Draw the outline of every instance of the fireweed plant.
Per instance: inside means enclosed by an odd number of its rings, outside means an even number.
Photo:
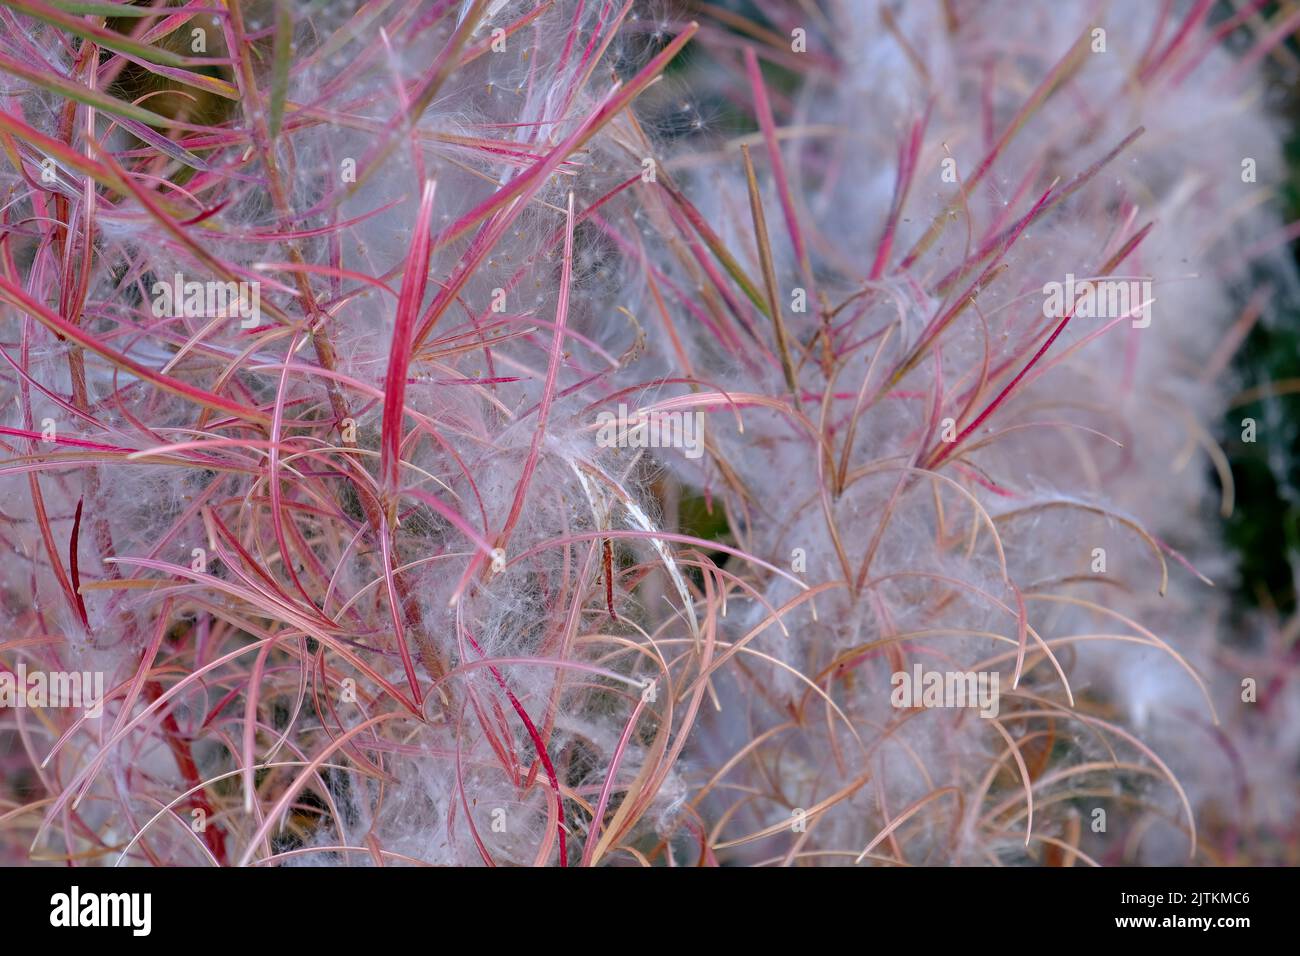
[[[627,0],[107,3],[0,1],[0,567],[2,672],[103,674],[102,715],[44,700],[0,707],[0,860],[76,864],[844,865],[1297,861],[1295,624],[1261,619],[1233,638],[1218,515],[1234,507],[1230,471],[1209,427],[1231,406],[1233,350],[1295,285],[1270,187],[1285,175],[1260,69],[1300,20],[1263,2],[778,2],[677,9]]]

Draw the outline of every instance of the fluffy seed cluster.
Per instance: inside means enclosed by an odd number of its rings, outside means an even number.
[[[1010,18],[992,2],[777,4],[685,14],[633,2],[402,1],[391,4],[238,3],[218,15],[86,17],[31,3],[0,9],[0,407],[0,671],[77,678],[82,700],[0,700],[0,861],[249,865],[1053,864],[1295,861],[1300,687],[1287,665],[1296,625],[1238,618],[1216,522],[1234,504],[1230,473],[1210,427],[1230,400],[1229,361],[1246,328],[1298,291],[1271,196],[1283,166],[1260,64],[1278,38],[1242,12],[1211,22],[1209,4],[1033,3]]]

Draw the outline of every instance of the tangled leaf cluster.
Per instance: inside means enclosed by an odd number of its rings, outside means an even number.
[[[1284,170],[1262,64],[1296,23],[1263,21],[1259,3],[1034,2],[1016,13],[978,0],[767,2],[670,10],[629,0],[267,0],[120,4],[0,1],[0,670],[44,675],[90,700],[32,699],[25,680],[0,710],[0,861],[99,865],[862,865],[1295,861],[1300,690],[1294,669],[1297,625],[1235,615],[1217,515],[1234,507],[1230,472],[1210,427],[1231,400],[1230,358],[1244,334],[1297,292],[1272,191]]]

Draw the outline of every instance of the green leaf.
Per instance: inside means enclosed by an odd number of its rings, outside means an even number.
[[[139,106],[119,100],[50,72],[31,67],[0,54],[0,68],[37,86],[107,113],[139,122],[151,126],[175,127],[181,125],[172,120]]]
[[[137,18],[166,16],[176,12],[174,8],[153,9],[108,2],[75,2],[75,0],[49,0],[48,5],[68,14],[103,16],[109,18]]]
[[[287,91],[289,67],[292,50],[293,21],[291,9],[287,0],[276,0],[276,30],[274,39],[272,85],[270,107],[270,136],[273,140],[278,136],[282,123]]]
[[[99,27],[70,15],[51,5],[33,3],[28,0],[5,0],[6,5],[23,14],[56,26],[114,52],[132,55],[151,62],[177,67],[191,66],[191,59],[157,47],[135,41],[121,34]],[[114,6],[115,10],[130,9],[113,5],[97,4],[97,6]],[[79,4],[86,7],[92,4]]]

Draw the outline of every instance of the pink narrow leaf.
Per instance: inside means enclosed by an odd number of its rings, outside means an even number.
[[[84,499],[79,497],[75,512],[73,524],[70,536],[69,549],[69,565],[72,584],[72,590],[76,600],[77,610],[83,625],[89,630],[88,617],[83,597],[80,591],[80,583],[78,549],[79,536]]]
[[[397,489],[404,397],[413,348],[412,333],[417,313],[427,287],[430,244],[429,228],[432,215],[435,187],[434,181],[428,180],[424,185],[398,301],[384,390],[385,400],[382,428],[380,471],[380,483],[385,495],[393,496]],[[396,498],[392,497],[388,503],[391,518],[395,514]]]
[[[775,123],[769,99],[762,78],[757,56],[752,46],[747,45],[744,50],[747,74],[755,102],[755,109],[767,150],[783,213],[794,251],[805,281],[809,286],[809,298],[816,300],[813,288],[814,280],[806,246],[800,228],[789,181],[777,138]]]
[[[0,426],[0,434],[29,438],[36,441],[48,441],[56,443],[99,451],[129,453],[134,453],[136,449],[93,442],[79,439],[67,438],[55,436],[47,437],[41,433],[25,429],[17,429],[6,426]]]

